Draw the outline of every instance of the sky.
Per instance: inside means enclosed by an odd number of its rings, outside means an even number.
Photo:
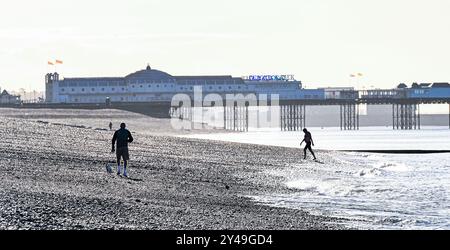
[[[403,82],[409,85],[413,82],[450,82],[450,0],[277,0],[272,1],[258,0],[121,0],[68,0],[12,1],[0,0],[0,88],[9,90],[26,89],[44,90],[44,74],[56,70],[46,63],[58,59],[64,61],[56,69],[64,77],[123,76],[144,68],[149,62],[151,67],[176,75],[227,75],[240,76],[256,74],[292,74],[308,88],[346,86],[365,88],[391,88]],[[362,77],[350,79],[349,74],[363,73]]]

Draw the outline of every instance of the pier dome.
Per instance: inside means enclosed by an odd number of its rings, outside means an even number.
[[[144,70],[137,71],[126,76],[125,79],[128,80],[137,80],[156,81],[175,81],[174,77],[169,74],[165,72],[153,69],[148,65]]]

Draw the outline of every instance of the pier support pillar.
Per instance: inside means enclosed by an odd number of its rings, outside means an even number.
[[[420,129],[420,113],[419,104],[415,103],[395,103],[392,110],[393,124],[393,130],[415,130]]]
[[[181,120],[192,120],[192,108],[190,107],[185,107],[182,105],[178,106],[174,106],[170,107],[169,112],[169,116],[172,118],[177,118]]]
[[[299,131],[306,127],[306,110],[305,105],[300,105],[294,104],[296,105],[281,105],[280,108],[280,127],[281,131]]]
[[[248,131],[249,127],[249,114],[248,107],[249,107],[247,103],[244,105],[239,105],[235,102],[233,106],[229,107],[230,106],[224,106],[224,129],[227,130],[237,131],[244,132]]]
[[[193,128],[193,121],[194,123],[193,116],[193,108],[192,106],[183,104],[183,102],[180,102],[178,106],[170,106],[169,111],[169,117],[173,119],[178,119],[185,122],[187,121],[190,122],[190,128]]]
[[[359,130],[359,105],[356,103],[342,103],[344,104],[340,104],[340,129],[343,130]]]

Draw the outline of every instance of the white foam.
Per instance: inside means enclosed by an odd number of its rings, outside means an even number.
[[[368,169],[366,168],[358,171],[355,176],[368,177],[373,177],[378,176],[383,174],[383,171],[377,168],[372,168]]]
[[[312,164],[300,168],[296,166],[278,171],[277,175],[288,179],[286,186],[299,192],[294,193],[270,195],[258,200],[270,205],[301,209],[320,214],[350,219],[350,227],[374,229],[450,229],[450,209],[448,209],[448,196],[450,188],[448,160],[449,154],[404,155],[386,154],[348,153],[344,154],[335,154],[333,157],[337,166],[330,165],[326,168]]]
[[[320,180],[305,179],[289,181],[284,184],[289,188],[295,189],[299,191],[306,192],[310,194],[314,194],[328,196],[345,196],[353,192],[364,192],[360,189],[356,190],[351,186],[343,185],[340,179],[333,178],[328,179]]]
[[[379,168],[389,171],[402,172],[406,172],[411,170],[411,167],[407,166],[407,165],[402,163],[388,162],[382,162],[381,164],[380,162]]]
[[[290,181],[286,183],[286,185],[287,187],[304,191],[314,191],[318,190],[319,186],[317,182],[318,181],[308,180],[297,180],[293,181]]]

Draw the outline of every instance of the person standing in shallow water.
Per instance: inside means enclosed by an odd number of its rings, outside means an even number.
[[[115,131],[112,141],[112,148],[111,152],[113,153],[116,152],[117,162],[118,167],[117,174],[117,175],[121,175],[121,170],[120,161],[122,157],[124,163],[123,166],[124,167],[123,172],[123,176],[128,178],[126,170],[129,158],[128,143],[129,143],[133,142],[133,138],[130,132],[125,128],[126,124],[125,123],[121,123],[120,128],[119,130]],[[117,149],[116,151],[115,145],[117,141]]]
[[[314,146],[314,143],[310,132],[305,128],[303,130],[304,134],[305,132],[304,138],[300,144],[300,147],[304,141],[306,144],[305,148],[304,149],[304,159],[306,159],[306,155],[307,149],[310,151],[314,158],[314,160],[317,160],[313,151],[311,145]]]

